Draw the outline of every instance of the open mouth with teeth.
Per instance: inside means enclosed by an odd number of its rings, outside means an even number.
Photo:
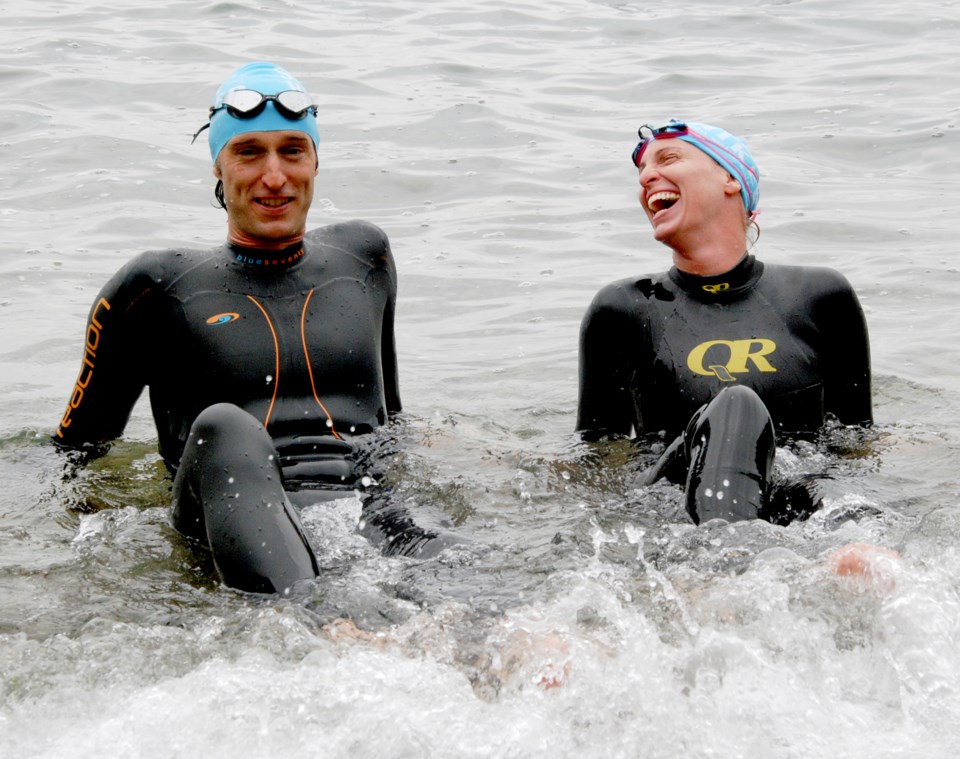
[[[655,192],[647,198],[647,206],[650,211],[654,213],[670,208],[680,199],[679,193],[668,191]]]
[[[261,198],[256,201],[260,204],[269,208],[276,208],[284,206],[291,201],[287,198]]]

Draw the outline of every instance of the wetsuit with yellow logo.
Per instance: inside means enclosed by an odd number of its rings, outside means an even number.
[[[767,495],[774,437],[808,436],[820,430],[829,413],[846,425],[867,425],[872,422],[869,347],[863,311],[847,279],[832,269],[763,264],[748,254],[732,271],[717,277],[696,277],[673,269],[662,275],[617,281],[599,291],[582,322],[580,350],[580,397],[577,427],[588,440],[611,435],[662,433],[675,440],[657,474],[675,470],[678,459],[687,466],[688,507],[697,522],[709,515],[735,519],[758,514]],[[704,471],[696,468],[721,455],[721,483],[734,478],[762,482],[756,495],[740,494],[738,507],[728,514],[731,497],[719,508],[714,500],[704,505],[703,492],[717,493],[716,482],[700,483]]]
[[[310,500],[353,487],[360,476],[355,442],[401,409],[394,339],[396,269],[386,236],[375,225],[352,221],[310,231],[302,243],[282,251],[255,251],[228,244],[215,250],[170,250],[143,253],[128,263],[103,288],[90,311],[81,371],[53,440],[69,448],[95,447],[120,435],[141,392],[148,385],[162,458],[175,475],[172,516],[178,531],[211,545],[218,571],[229,586],[269,593],[316,574],[316,563],[288,497],[298,492]],[[366,521],[375,538],[398,538],[371,513]],[[423,542],[425,535],[413,533],[391,544],[396,549]]]

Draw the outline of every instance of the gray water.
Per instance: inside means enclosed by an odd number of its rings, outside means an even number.
[[[36,2],[0,5],[0,315],[0,757],[953,757],[960,742],[960,475],[958,321],[960,6],[955,0],[805,0],[647,3],[574,0],[251,2]],[[394,431],[403,448],[389,475],[425,519],[446,522],[474,544],[427,562],[383,558],[353,532],[360,506],[352,497],[303,512],[325,574],[293,598],[263,600],[217,587],[206,558],[191,551],[166,525],[168,490],[145,403],[112,454],[72,477],[47,441],[77,375],[85,314],[100,285],[129,257],[148,247],[215,245],[224,238],[224,214],[213,207],[206,142],[189,143],[220,80],[252,58],[274,60],[298,74],[320,103],[321,165],[311,225],[362,217],[381,225],[391,238],[400,273],[398,344],[405,415]],[[595,291],[614,278],[666,269],[670,253],[650,240],[628,159],[639,124],[675,117],[718,123],[747,138],[763,172],[758,257],[836,267],[848,275],[864,305],[872,337],[876,425],[863,456],[844,443],[780,451],[781,471],[832,471],[825,508],[804,524],[691,527],[674,487],[637,488],[621,446],[602,446],[591,458],[573,436],[578,322]],[[850,542],[869,542],[900,555],[878,561],[873,582],[835,576],[828,555]]]

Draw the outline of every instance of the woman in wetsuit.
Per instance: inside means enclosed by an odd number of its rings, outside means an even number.
[[[361,476],[354,443],[401,409],[394,342],[396,271],[387,236],[372,224],[356,221],[305,231],[317,167],[316,109],[301,83],[272,63],[253,63],[239,69],[219,88],[210,111],[209,136],[218,196],[228,215],[227,243],[212,250],[170,250],[147,252],[131,260],[103,287],[90,311],[82,367],[54,440],[64,447],[95,449],[121,434],[140,394],[147,385],[163,460],[175,475],[171,515],[176,530],[209,546],[223,583],[247,591],[280,592],[317,574],[317,563],[290,500],[304,504],[351,491]],[[364,532],[394,554],[422,551],[436,535],[418,529],[397,508],[385,507],[379,493],[365,504]]]
[[[757,209],[759,172],[744,142],[718,127],[672,120],[664,128],[641,127],[641,140],[631,157],[639,172],[640,200],[657,240],[672,249],[674,266],[666,273],[616,281],[598,292],[582,322],[580,349],[580,393],[577,427],[586,439],[620,435],[664,435],[673,442],[647,476],[650,483],[663,476],[686,485],[687,509],[695,522],[720,517],[731,521],[759,517],[782,523],[792,518],[791,503],[771,497],[772,469],[776,438],[815,435],[830,415],[846,425],[868,425],[872,423],[869,350],[866,326],[858,299],[844,277],[832,269],[764,264],[747,252],[747,233]]]

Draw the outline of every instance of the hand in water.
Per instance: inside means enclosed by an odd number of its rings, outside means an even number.
[[[827,563],[833,573],[842,578],[847,578],[867,588],[891,593],[896,587],[896,575],[902,566],[901,556],[893,550],[866,543],[852,543],[835,550],[827,556]]]

